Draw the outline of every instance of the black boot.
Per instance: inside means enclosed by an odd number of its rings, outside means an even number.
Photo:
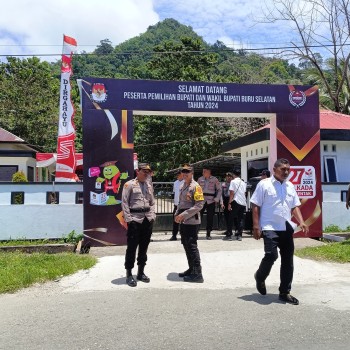
[[[191,273],[192,268],[190,267],[189,269],[183,272],[178,274],[178,276],[182,278],[186,276],[189,276]]]
[[[191,271],[190,275],[186,276],[184,276],[184,281],[186,282],[199,283],[203,283],[204,281],[202,274],[201,267],[201,266],[197,267],[193,267],[192,271]]]
[[[137,283],[133,277],[132,272],[132,270],[131,269],[127,269],[126,272],[126,283],[131,287],[136,287],[137,285]]]
[[[144,274],[144,266],[140,266],[138,267],[137,280],[147,283],[151,282],[150,281],[150,278]]]

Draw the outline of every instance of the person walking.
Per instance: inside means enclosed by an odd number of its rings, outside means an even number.
[[[179,273],[179,277],[183,277],[184,282],[200,283],[204,283],[201,264],[200,255],[197,244],[199,227],[201,222],[201,218],[199,214],[204,204],[204,198],[202,188],[193,178],[193,168],[189,165],[183,165],[182,170],[184,183],[182,185],[180,189],[179,204],[175,216],[175,221],[180,224],[181,243],[183,244],[187,259],[189,268],[182,273]]]
[[[299,304],[299,300],[290,294],[292,284],[294,267],[293,263],[294,247],[293,237],[295,224],[291,219],[293,215],[299,223],[300,227],[305,234],[309,233],[309,228],[305,223],[299,208],[301,204],[293,184],[287,180],[290,172],[290,164],[287,159],[281,158],[275,162],[273,170],[274,173],[272,177],[260,181],[250,201],[252,205],[253,223],[253,234],[255,239],[258,240],[263,236],[265,254],[258,269],[254,275],[256,283],[256,287],[260,294],[267,295],[265,281],[269,274],[274,263],[278,257],[277,247],[280,251],[281,261],[280,275],[279,298],[281,301],[295,305]]]
[[[222,240],[232,240],[232,221],[231,217],[232,211],[229,211],[228,208],[230,195],[230,191],[229,190],[230,184],[233,178],[233,174],[231,172],[227,172],[225,175],[225,181],[222,185],[221,207],[223,210],[224,217],[226,226],[226,230],[225,235]]]
[[[155,203],[152,182],[149,178],[152,172],[151,167],[145,163],[139,163],[138,170],[136,170],[136,178],[129,181],[124,184],[122,195],[122,207],[124,219],[127,223],[127,246],[125,258],[126,282],[130,287],[136,287],[137,283],[132,274],[132,270],[135,262],[137,247],[138,251],[137,263],[138,269],[136,279],[146,283],[150,283],[150,278],[144,274],[144,270],[147,260],[147,251],[151,238],[154,221],[156,217],[155,210]]]
[[[219,181],[216,177],[212,176],[211,172],[212,172],[210,167],[204,167],[202,171],[202,175],[198,180],[199,185],[202,187],[205,202],[200,214],[202,219],[205,211],[207,215],[206,232],[206,239],[211,241],[211,232],[213,229],[213,225],[215,210],[216,203],[220,203],[221,193],[221,186]]]
[[[230,194],[228,208],[229,211],[232,211],[232,215],[233,223],[235,227],[235,239],[242,242],[243,224],[244,213],[246,209],[246,184],[240,177],[241,171],[235,168],[232,173],[233,173],[233,180],[231,181],[229,190]],[[232,232],[232,222],[231,225],[231,234]]]
[[[180,169],[176,174],[177,178],[177,179],[173,184],[174,201],[173,216],[173,220],[172,237],[168,240],[172,241],[176,241],[177,239],[177,234],[179,230],[179,224],[174,220],[174,216],[177,209],[177,207],[179,203],[179,196],[180,188],[183,183],[183,175]]]

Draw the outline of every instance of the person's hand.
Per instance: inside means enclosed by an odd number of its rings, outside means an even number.
[[[184,221],[184,217],[180,214],[180,215],[175,216],[174,221],[177,223],[182,223],[180,222]]]
[[[225,205],[223,204],[221,204],[221,209],[225,210],[223,209],[225,209]]]
[[[259,240],[260,239],[262,234],[260,228],[261,227],[253,227],[253,235],[256,240]]]
[[[230,202],[228,205],[228,211],[231,211],[232,209]]]
[[[303,222],[301,223],[299,224],[301,225],[299,225],[303,233],[306,235],[309,233],[309,227]]]
[[[349,209],[350,205],[349,203],[350,203],[350,202],[347,202],[346,203],[346,208]]]

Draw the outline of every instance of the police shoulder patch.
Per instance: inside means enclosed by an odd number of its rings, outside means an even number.
[[[203,191],[202,192],[202,187],[198,185],[198,186],[195,187],[194,196],[194,200],[196,201],[200,201],[204,200]]]

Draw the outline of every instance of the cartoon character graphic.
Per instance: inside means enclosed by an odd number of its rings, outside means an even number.
[[[124,180],[128,178],[128,172],[121,173],[119,169],[116,165],[116,161],[110,161],[101,165],[102,169],[103,177],[101,176],[97,177],[96,184],[103,184],[107,199],[105,205],[113,205],[120,204],[120,201],[115,198],[118,193],[121,185],[121,180]]]

